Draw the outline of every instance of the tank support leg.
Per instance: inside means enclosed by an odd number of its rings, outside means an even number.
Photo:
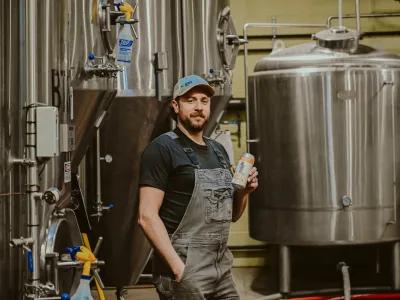
[[[116,290],[116,294],[115,292],[116,298],[118,300],[123,300],[125,299],[124,296],[125,295],[127,294],[127,290],[122,288],[123,287],[117,287]]]
[[[393,244],[393,256],[392,267],[393,265],[392,274],[392,288],[396,290],[400,290],[400,242],[397,242]]]
[[[279,248],[279,281],[280,285],[279,289],[280,293],[284,295],[290,293],[291,276],[290,257],[290,251],[289,246],[280,245]]]

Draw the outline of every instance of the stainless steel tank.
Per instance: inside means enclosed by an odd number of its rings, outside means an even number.
[[[78,167],[92,138],[101,124],[105,114],[116,94],[116,75],[119,69],[106,58],[106,52],[101,39],[101,31],[99,17],[102,11],[100,7],[96,7],[91,0],[78,1],[74,0],[58,0],[38,3],[38,16],[39,56],[38,60],[42,67],[38,71],[39,99],[44,103],[58,107],[60,116],[60,135],[69,137],[60,156],[51,160],[43,170],[42,183],[43,188],[56,187],[62,192],[62,200],[58,207],[67,209],[61,215],[53,206],[46,206],[41,214],[42,222],[41,232],[42,242],[41,250],[42,278],[44,282],[49,279],[46,270],[49,264],[45,259],[46,254],[54,252],[61,254],[66,253],[66,247],[83,245],[81,233],[89,233],[90,229],[83,201],[79,202],[79,192]],[[69,292],[73,294],[80,278],[80,270],[59,271],[60,292]],[[65,163],[69,163],[70,175],[66,174]]]
[[[15,251],[9,247],[10,237],[21,236],[25,229],[24,223],[26,210],[23,186],[24,181],[19,168],[14,168],[10,163],[10,157],[21,157],[23,144],[20,138],[20,131],[23,130],[20,120],[23,116],[20,98],[19,71],[19,33],[20,24],[18,20],[19,16],[18,3],[9,0],[0,2],[0,126],[0,247],[0,268],[3,274],[0,278],[0,294],[8,299],[19,299],[19,288],[22,284],[23,274],[19,271],[21,266],[26,267],[23,260],[22,251]]]
[[[249,100],[250,152],[256,156],[256,165],[260,171],[258,189],[251,195],[250,208],[250,235],[257,240],[284,245],[313,245],[362,244],[398,241],[400,237],[399,212],[399,193],[398,189],[400,133],[399,96],[400,56],[361,45],[349,29],[346,33],[334,28],[317,34],[315,42],[278,50],[260,60],[249,78]]]
[[[73,199],[76,192],[72,184],[77,168],[91,138],[100,124],[103,116],[116,92],[115,87],[117,69],[105,59],[99,62],[99,58],[105,55],[105,50],[101,42],[101,30],[96,18],[101,11],[93,10],[92,1],[63,0],[51,1],[39,1],[29,0],[7,1],[0,3],[0,114],[0,216],[0,264],[3,275],[0,280],[0,294],[8,299],[20,299],[24,293],[30,293],[32,297],[54,296],[63,292],[73,293],[80,278],[80,271],[72,268],[67,272],[54,273],[54,264],[66,252],[66,248],[84,244],[76,215],[76,204]],[[53,106],[58,108],[59,126],[60,154],[54,157],[43,158],[38,156],[36,142],[36,110],[42,106]],[[31,238],[33,242],[26,244],[32,249],[33,270],[29,271],[20,246]],[[54,205],[44,201],[43,193],[50,188],[59,189],[61,201]],[[94,53],[97,57],[94,62],[89,62],[89,53]]]
[[[96,151],[96,141],[92,148],[92,155],[87,156],[87,170],[89,170],[87,195],[91,205],[95,208],[92,213],[95,236],[104,236],[104,242],[99,254],[107,263],[102,274],[102,278],[106,286],[121,287],[136,283],[151,253],[151,247],[137,223],[138,201],[138,180],[140,157],[143,150],[154,137],[168,129],[169,125],[167,105],[168,98],[172,93],[174,64],[172,58],[173,49],[172,38],[171,1],[162,1],[153,0],[140,2],[133,17],[138,19],[140,23],[133,25],[139,38],[134,42],[132,58],[132,64],[124,69],[118,76],[118,94],[100,131],[99,142],[99,152]],[[120,26],[114,26],[113,31],[106,34],[104,38],[111,46],[111,51],[114,47],[116,36],[115,28]],[[97,221],[101,207],[112,203],[114,207],[110,212],[103,212],[99,225]],[[100,165],[101,184],[96,191],[96,173],[91,171],[96,170]],[[108,163],[104,160],[99,165],[97,160],[107,154],[112,156],[112,162]],[[155,63],[156,56],[160,57],[158,69]],[[135,1],[125,1],[134,6]],[[113,4],[110,10],[115,11]]]
[[[179,78],[186,75],[195,74],[202,76],[215,86],[217,92],[212,101],[212,116],[207,128],[207,134],[211,133],[231,97],[231,67],[238,52],[239,44],[228,44],[228,35],[235,36],[235,41],[239,39],[235,33],[227,1],[213,0],[193,1],[169,0],[164,1],[148,0],[140,1],[133,17],[140,21],[134,25],[138,38],[134,43],[132,64],[124,69],[118,76],[118,94],[100,131],[98,152],[94,140],[91,154],[86,156],[87,184],[87,193],[90,205],[94,204],[93,217],[100,217],[99,225],[93,225],[95,236],[103,235],[104,239],[103,247],[99,254],[107,263],[102,278],[107,286],[121,287],[133,284],[137,282],[151,254],[151,247],[137,223],[140,158],[144,148],[157,136],[171,129],[169,114],[169,104],[172,99],[173,87]],[[102,38],[111,56],[115,44],[116,32],[114,28],[110,32],[105,31]],[[102,16],[103,27],[107,27],[107,13],[105,9]],[[108,204],[114,204],[114,209],[106,212],[101,208]],[[105,155],[112,155],[111,163],[106,163]],[[95,189],[97,175],[101,183]],[[101,161],[99,173],[94,172],[99,166],[99,158]],[[115,9],[111,3],[110,8],[112,15]],[[134,6],[136,2],[129,0],[128,3]],[[111,16],[110,22],[116,18]]]
[[[211,101],[211,110],[212,114],[205,130],[205,135],[210,135],[217,125],[232,95],[232,70],[234,66],[237,53],[233,50],[238,50],[238,46],[228,45],[227,35],[235,35],[236,33],[230,13],[230,0],[217,0],[219,1],[208,0],[202,1],[194,0],[179,1],[182,23],[179,25],[181,29],[181,35],[176,35],[180,48],[182,70],[177,74],[185,76],[193,74],[202,76],[214,86],[216,92]]]

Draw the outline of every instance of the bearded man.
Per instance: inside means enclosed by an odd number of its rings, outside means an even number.
[[[247,187],[242,190],[235,190],[231,183],[233,166],[229,166],[229,157],[223,146],[216,141],[203,136],[203,130],[210,116],[211,97],[216,93],[209,83],[195,74],[180,79],[175,86],[171,108],[172,116],[177,123],[176,129],[160,136],[150,143],[143,152],[141,160],[139,222],[145,234],[155,250],[153,256],[153,281],[160,299],[190,300],[219,299],[240,299],[231,271],[233,260],[233,256],[227,246],[230,224],[240,218],[246,206],[248,195],[258,187],[257,177],[258,173],[254,166],[250,172]]]

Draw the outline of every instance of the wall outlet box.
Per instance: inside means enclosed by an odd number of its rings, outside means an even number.
[[[59,155],[59,119],[58,108],[52,106],[40,107],[40,106],[36,108],[36,157],[53,157]]]

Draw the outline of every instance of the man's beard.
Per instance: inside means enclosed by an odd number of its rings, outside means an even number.
[[[201,113],[196,113],[198,114],[193,114],[186,118],[181,118],[178,114],[178,118],[180,122],[188,132],[194,134],[202,132],[204,129],[204,128],[208,122],[208,118],[203,114]],[[195,123],[190,119],[196,117],[199,116],[204,119],[204,122],[201,124]]]

